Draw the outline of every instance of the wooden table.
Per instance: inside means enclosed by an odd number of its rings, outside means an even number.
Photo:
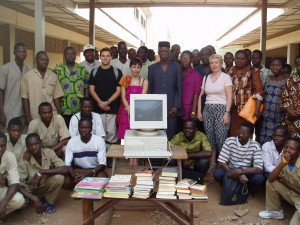
[[[127,199],[111,198],[106,198],[102,199],[107,201],[104,204],[94,211],[94,207],[93,200],[87,199],[82,199],[83,225],[94,225],[94,220],[102,214],[111,209],[114,208],[112,207],[121,201],[138,202],[136,201],[146,202],[150,202],[156,206],[161,210],[172,218],[180,225],[194,225],[194,203],[206,203],[208,200],[193,200],[171,199],[157,199],[152,197],[148,199],[143,199],[131,198]],[[182,204],[183,203],[188,203],[190,206],[190,215],[189,217],[185,214],[178,208],[173,204],[178,204],[178,203]],[[110,222],[110,217],[108,222]]]
[[[115,173],[115,169],[117,164],[118,159],[125,159],[124,155],[123,157],[124,150],[124,146],[122,145],[111,145],[108,151],[107,152],[106,157],[108,157],[113,158],[112,167],[112,175],[116,174]],[[183,147],[171,147],[172,153],[172,159],[177,160],[178,174],[178,179],[181,180],[182,178],[182,165],[181,160],[188,159],[187,153]],[[156,168],[156,166],[153,166],[153,168]]]

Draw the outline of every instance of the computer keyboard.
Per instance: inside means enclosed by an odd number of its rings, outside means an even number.
[[[125,158],[168,158],[172,157],[172,152],[168,151],[127,151],[129,150],[123,152],[125,153],[123,154]]]

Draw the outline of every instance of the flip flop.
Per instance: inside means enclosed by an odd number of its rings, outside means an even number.
[[[45,212],[49,214],[55,213],[56,211],[56,210],[55,206],[52,205],[46,201],[46,203],[45,201],[43,205],[44,207],[44,212]]]

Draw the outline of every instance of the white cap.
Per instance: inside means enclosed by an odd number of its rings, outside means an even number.
[[[84,46],[83,51],[83,52],[90,49],[95,50],[95,47],[93,45],[89,44],[88,44]]]

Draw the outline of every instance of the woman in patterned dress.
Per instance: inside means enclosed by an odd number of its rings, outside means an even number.
[[[289,134],[292,136],[299,137],[300,139],[300,56],[296,56],[296,75],[289,77],[284,87],[283,86],[282,99],[281,106],[285,111],[286,113],[283,119],[282,124],[288,126]]]
[[[240,124],[245,120],[239,116],[239,113],[247,101],[249,97],[253,96],[256,101],[256,106],[255,111],[253,116],[260,117],[260,111],[259,111],[261,103],[263,99],[263,85],[262,81],[260,77],[260,71],[256,68],[250,68],[250,66],[247,62],[247,56],[245,50],[238,50],[235,54],[235,66],[233,66],[229,69],[228,74],[232,79],[233,87],[233,104],[231,110],[231,121],[230,132],[229,136],[237,136]]]
[[[280,108],[281,96],[283,89],[283,87],[286,83],[286,77],[283,71],[284,62],[279,58],[273,58],[270,65],[270,69],[272,73],[266,78],[264,90],[264,98],[263,103],[264,105],[262,126],[260,138],[260,144],[263,144],[268,141],[271,141],[273,133],[274,128],[280,124],[284,114],[284,110]]]

